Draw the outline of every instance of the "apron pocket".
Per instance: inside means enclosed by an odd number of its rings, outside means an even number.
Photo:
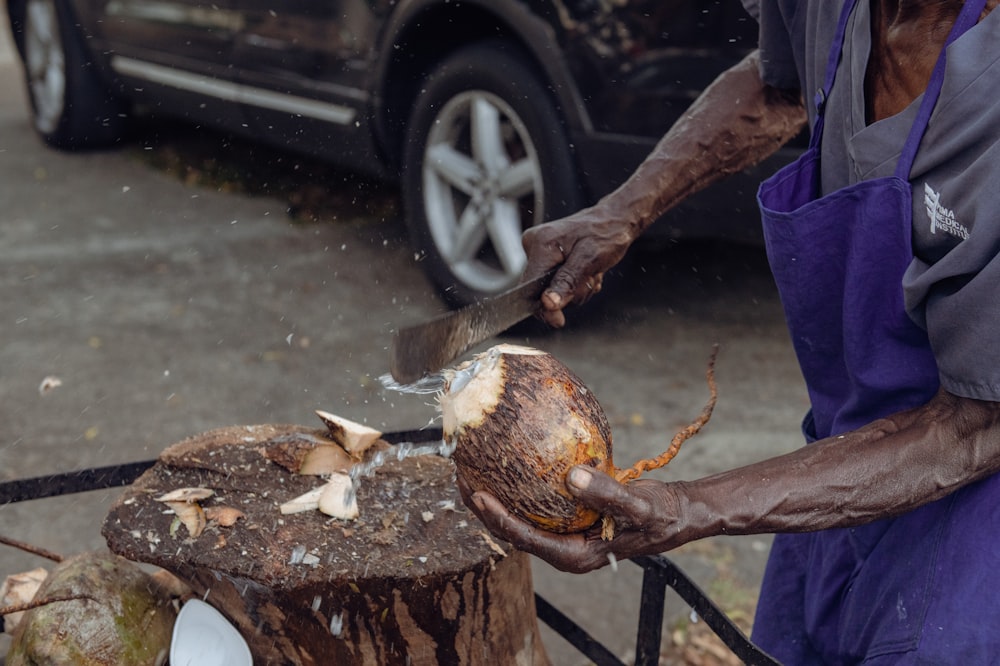
[[[859,551],[870,550],[866,558],[862,561],[844,593],[838,638],[840,655],[852,655],[860,660],[913,650],[919,645],[932,590],[939,553],[955,501],[953,495],[890,521],[887,529],[879,523],[859,528],[853,536]],[[867,528],[885,529],[875,544],[869,542]]]

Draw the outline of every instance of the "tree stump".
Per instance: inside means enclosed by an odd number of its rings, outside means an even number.
[[[502,664],[545,665],[549,663],[539,636],[528,557],[494,541],[458,497],[452,462],[432,455],[389,461],[371,478],[362,479],[356,496],[362,516],[353,522],[334,520],[317,511],[282,516],[279,505],[321,484],[323,479],[296,474],[273,461],[292,443],[307,447],[323,440],[326,432],[298,426],[264,425],[217,429],[175,444],[113,504],[102,530],[111,550],[131,560],[161,566],[189,584],[194,592],[227,616],[249,643],[256,664]],[[244,515],[229,528],[211,520],[199,536],[191,537],[157,496],[181,487],[209,487],[215,494],[201,504],[206,509],[222,505],[239,509]]]

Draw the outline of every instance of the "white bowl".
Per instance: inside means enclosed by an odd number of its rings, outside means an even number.
[[[246,641],[221,613],[208,604],[195,598],[186,602],[181,609],[174,626],[170,652],[170,666],[252,666],[252,657]]]

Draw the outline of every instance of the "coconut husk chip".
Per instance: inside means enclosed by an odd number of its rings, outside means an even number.
[[[317,415],[327,427],[331,438],[349,453],[356,457],[359,456],[381,438],[383,432],[322,410],[316,410]]]
[[[208,520],[204,511],[198,502],[210,497],[215,493],[211,489],[187,487],[174,490],[155,498],[158,501],[164,503],[173,510],[179,522],[185,526],[192,539],[201,535],[207,525]],[[171,534],[175,531],[172,527]]]

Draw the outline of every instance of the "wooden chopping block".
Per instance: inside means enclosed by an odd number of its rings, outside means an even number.
[[[454,483],[452,462],[432,455],[390,461],[371,478],[361,479],[357,494],[361,517],[353,521],[334,520],[318,511],[281,515],[279,505],[323,483],[321,478],[296,474],[272,461],[274,449],[322,444],[326,432],[292,425],[261,425],[217,429],[175,444],[112,505],[102,531],[112,551],[134,561],[153,564],[174,573],[233,623],[250,645],[255,664],[378,664],[449,665],[483,663],[545,665],[549,662],[539,637],[529,559],[506,544],[495,542],[462,503]],[[198,537],[191,537],[157,496],[182,487],[206,487],[215,493],[200,504],[206,509],[226,505],[244,513],[230,528],[211,521]]]

